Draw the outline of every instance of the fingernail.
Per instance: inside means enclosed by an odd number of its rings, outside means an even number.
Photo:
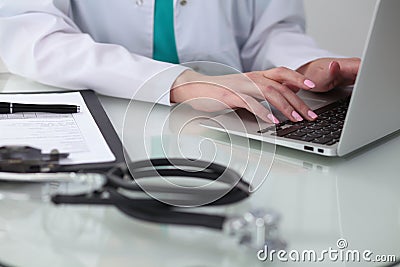
[[[298,122],[303,121],[303,118],[295,111],[292,112],[292,117],[295,118],[296,122],[297,120]]]
[[[304,83],[307,87],[311,88],[315,88],[316,84],[315,86],[315,83],[310,80],[308,80],[308,79],[304,81]]]
[[[331,69],[334,62],[335,61],[331,61],[329,65],[329,71]]]
[[[309,115],[312,119],[316,119],[318,117],[317,114],[310,110],[309,112],[308,110],[308,117]]]
[[[280,123],[278,119],[272,114],[268,114],[267,117],[275,124],[276,124]]]

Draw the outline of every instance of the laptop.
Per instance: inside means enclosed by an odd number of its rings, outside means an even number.
[[[356,83],[353,88],[337,88],[327,93],[316,93],[301,91],[299,95],[320,117],[314,122],[308,122],[292,123],[275,109],[271,106],[271,110],[282,123],[275,125],[262,122],[249,112],[243,109],[238,109],[204,121],[202,125],[208,128],[262,141],[326,156],[344,156],[375,141],[399,130],[400,126],[400,83],[398,78],[400,74],[399,67],[400,63],[400,32],[399,28],[400,22],[400,0],[378,0],[375,10]],[[269,108],[264,101],[264,105]]]

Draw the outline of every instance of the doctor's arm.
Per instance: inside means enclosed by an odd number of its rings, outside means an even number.
[[[187,69],[181,66],[157,61],[131,53],[122,46],[95,42],[89,35],[82,33],[72,20],[53,5],[53,0],[32,1],[28,0],[3,0],[0,5],[0,54],[10,72],[26,77],[45,84],[72,89],[91,88],[102,94],[125,98],[133,98],[140,100],[165,104],[169,105],[169,87],[181,73]],[[154,88],[151,92],[142,92],[138,90],[146,80],[160,72],[159,81],[166,86]]]

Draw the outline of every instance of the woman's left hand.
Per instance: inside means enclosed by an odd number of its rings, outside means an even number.
[[[358,58],[320,58],[304,65],[296,70],[300,73],[312,80],[317,86],[310,91],[317,92],[325,92],[339,86],[346,86],[354,84],[355,80],[357,76],[361,60]]]

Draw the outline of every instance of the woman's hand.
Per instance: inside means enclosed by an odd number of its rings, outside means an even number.
[[[320,58],[305,65],[299,68],[297,71],[302,74],[308,77],[314,81],[317,86],[311,90],[314,92],[325,92],[339,86],[346,86],[354,84],[359,68],[361,60],[358,58]]]
[[[275,123],[280,123],[273,114],[260,103],[259,100],[266,100],[278,109],[288,118],[294,122],[302,121],[304,118],[308,120],[315,120],[318,116],[294,93],[299,89],[310,90],[314,88],[315,84],[303,75],[295,71],[282,67],[278,67],[270,70],[219,76],[206,76],[193,71],[186,71],[179,76],[175,82],[171,91],[170,96],[171,102],[177,103],[186,102],[194,108],[198,110],[211,112],[223,110],[227,108],[245,108],[266,122]]]

